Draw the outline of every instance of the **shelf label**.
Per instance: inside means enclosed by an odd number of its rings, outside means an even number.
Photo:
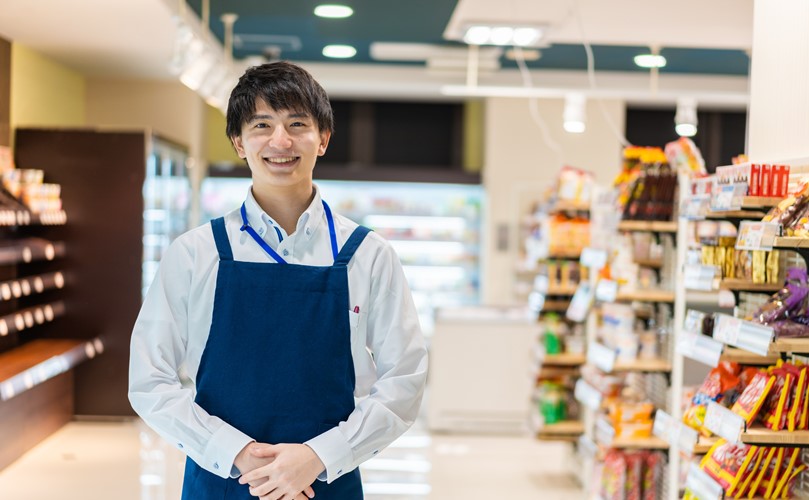
[[[579,379],[576,383],[574,391],[574,395],[575,399],[587,407],[596,411],[600,409],[602,401],[602,394],[583,379]]]
[[[773,339],[774,333],[773,329],[767,326],[743,320],[727,315],[718,314],[713,333],[713,338],[721,342],[764,356],[769,355],[769,349]]]
[[[741,210],[744,196],[746,196],[748,187],[747,183],[733,183],[735,184],[722,185],[716,194],[712,196],[711,207],[711,211],[720,211]]]
[[[586,320],[591,307],[592,307],[593,297],[592,287],[587,283],[581,283],[577,288],[575,293],[567,310],[566,316],[569,320],[580,323]]]
[[[677,445],[680,451],[684,452],[690,455],[694,455],[694,450],[698,442],[699,436],[698,432],[690,427],[682,423],[679,423],[679,431],[677,439]]]
[[[655,417],[653,429],[653,434],[665,441],[672,446],[677,446],[679,450],[691,455],[698,440],[698,435],[696,431],[676,420],[663,410],[657,410]]]
[[[721,486],[717,483],[695,463],[691,463],[689,469],[686,484],[686,491],[690,493],[699,500],[722,500],[724,491]]]
[[[601,269],[606,265],[607,259],[607,252],[604,250],[598,249],[591,247],[585,247],[581,254],[580,261],[581,265],[597,271]]]
[[[747,221],[742,221],[740,225],[735,248],[741,250],[772,250],[775,238],[780,234],[780,224],[773,222]]]
[[[690,220],[704,220],[710,209],[711,196],[709,194],[693,195],[684,201],[681,208],[680,216]]]
[[[717,274],[717,266],[691,265],[686,265],[684,271],[684,280],[686,289],[694,290],[709,291],[713,290],[714,280]]]
[[[618,283],[615,281],[602,279],[597,283],[595,295],[596,300],[603,302],[614,302],[616,299],[618,291]]]
[[[736,299],[734,294],[729,290],[719,290],[718,297],[718,303],[719,307],[724,308],[732,308],[736,306]]]
[[[547,294],[549,287],[549,280],[547,276],[543,275],[539,275],[534,278],[533,290],[539,293],[543,294]]]
[[[535,291],[534,291],[529,294],[528,299],[528,305],[529,309],[537,314],[543,310],[545,302],[545,294]]]
[[[696,334],[702,332],[702,325],[706,314],[703,312],[691,309],[689,309],[686,313],[683,327],[685,332]]]
[[[598,342],[590,342],[587,351],[587,359],[588,363],[593,364],[601,370],[607,373],[612,372],[615,364],[617,354],[614,350],[609,348]]]
[[[597,443],[607,447],[611,446],[615,438],[615,429],[603,417],[597,419],[594,431],[594,436]]]
[[[693,360],[712,367],[718,366],[724,346],[724,344],[712,338],[701,334],[686,332],[683,333],[681,340],[677,341],[676,351],[680,354]]]
[[[741,434],[745,429],[745,420],[740,416],[732,412],[728,409],[714,402],[709,402],[704,422],[706,428],[717,435],[725,439],[729,442],[736,443],[740,441]]]

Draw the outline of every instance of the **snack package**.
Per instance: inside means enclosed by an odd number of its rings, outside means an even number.
[[[796,463],[800,455],[801,449],[797,448],[793,448],[793,449],[786,451],[786,456],[784,466],[780,472],[777,483],[772,494],[772,498],[776,498],[780,495],[786,484],[790,476],[791,471],[795,470]]]
[[[781,282],[780,269],[780,250],[773,250],[768,253],[766,267],[767,265],[767,277],[766,282],[770,284],[777,284]]]
[[[752,281],[756,284],[762,284],[766,283],[766,251],[762,250],[754,250],[752,258]]]
[[[739,365],[735,363],[728,363],[724,362],[711,370],[700,388],[697,392],[692,400],[692,406],[684,412],[683,422],[687,425],[699,431],[706,437],[712,435],[709,431],[703,427],[707,406],[710,401],[721,403],[726,395],[738,386],[739,382],[739,377],[735,374],[739,372]]]
[[[644,469],[643,486],[643,500],[657,500],[658,485],[662,483],[664,471],[664,457],[659,453],[652,452],[647,455]]]
[[[781,417],[784,411],[787,401],[788,396],[792,389],[792,374],[782,367],[771,370],[776,379],[771,391],[764,404],[764,415],[762,419],[764,426],[775,431],[781,430]]]
[[[807,275],[806,270],[795,268],[789,268],[787,275],[787,281],[784,287],[772,297],[753,314],[753,321],[764,324],[769,324],[781,319],[789,319],[789,313],[799,308],[809,293],[809,286],[807,283]]]
[[[730,443],[721,438],[711,449],[702,461],[700,467],[727,491],[735,490],[744,472],[753,458],[758,447],[741,444]]]
[[[802,473],[807,467],[806,465],[802,464],[796,468],[788,475],[787,480],[783,489],[781,493],[781,498],[796,498],[793,490],[794,488],[794,484],[797,479],[798,475]]]
[[[767,451],[763,460],[748,491],[748,498],[754,498],[760,487],[763,481],[764,476],[766,475],[770,468],[774,458],[777,449],[771,446]]]
[[[746,492],[748,492],[753,479],[759,471],[759,467],[766,453],[766,448],[760,446],[756,451],[754,456],[747,468],[743,473],[740,479],[740,483],[735,492],[730,490],[727,492],[728,496],[733,494],[736,499],[742,498]]]
[[[731,411],[741,416],[749,426],[755,419],[770,392],[772,387],[775,382],[775,378],[765,371],[762,370],[757,373],[734,404]]]
[[[806,386],[807,381],[806,377],[807,373],[807,367],[796,367],[798,374],[797,383],[794,390],[792,400],[788,410],[787,425],[787,429],[792,432],[798,429],[800,425],[800,420],[802,417],[801,411],[805,400]]]
[[[630,453],[625,455],[626,457],[627,472],[624,492],[625,494],[625,500],[641,500],[642,493],[641,489],[644,458],[641,453]]]
[[[768,470],[764,480],[758,490],[758,494],[767,498],[772,498],[782,466],[786,452],[785,448],[778,448],[776,452],[772,467]]]
[[[624,492],[627,476],[627,464],[623,453],[615,450],[609,450],[605,458],[601,476],[601,480],[600,497],[605,500],[624,500]]]

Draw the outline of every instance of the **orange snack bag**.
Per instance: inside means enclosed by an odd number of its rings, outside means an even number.
[[[801,409],[805,399],[806,385],[806,367],[795,368],[798,372],[797,383],[793,392],[787,418],[787,429],[791,432],[795,430],[799,427],[799,422],[801,415]]]
[[[752,423],[768,396],[775,381],[775,377],[771,376],[765,371],[760,371],[751,381],[740,396],[731,409],[731,411],[741,416],[745,420],[748,425]]]

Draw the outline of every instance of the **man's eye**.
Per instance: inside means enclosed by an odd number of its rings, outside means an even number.
[[[305,127],[307,124],[303,122],[293,122],[292,125],[294,127]]]
[[[254,126],[257,128],[267,128],[268,126],[268,124],[264,123],[258,123]]]

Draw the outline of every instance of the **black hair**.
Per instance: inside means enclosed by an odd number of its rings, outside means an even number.
[[[334,125],[333,111],[327,94],[317,81],[304,69],[294,64],[284,61],[279,61],[252,67],[246,70],[231,93],[228,104],[226,116],[227,120],[226,132],[229,138],[240,136],[243,125],[254,115],[257,101],[261,98],[271,109],[309,113],[317,123],[319,131],[333,133]]]

